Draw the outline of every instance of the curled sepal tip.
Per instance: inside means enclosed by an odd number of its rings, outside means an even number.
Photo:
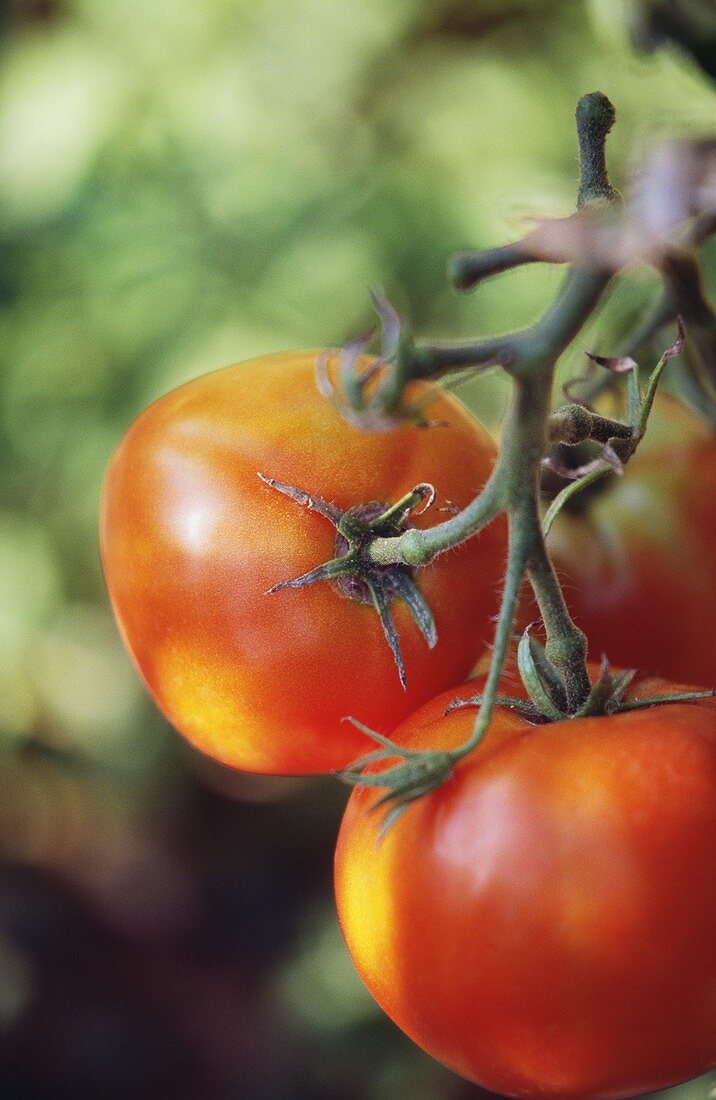
[[[382,287],[376,286],[370,292],[371,302],[378,316],[382,333],[383,349],[384,356],[389,360],[394,358],[399,354],[401,341],[405,339],[406,325],[400,314],[388,299]]]
[[[645,392],[640,389],[637,362],[630,357],[605,357],[586,353],[592,361],[614,372],[626,374],[627,380],[627,419],[625,425],[610,421],[595,414],[591,408],[573,398],[570,389],[578,380],[570,381],[565,395],[592,415],[596,425],[606,426],[607,432],[601,435],[593,434],[590,438],[599,439],[602,443],[599,455],[591,462],[575,467],[568,467],[552,454],[543,459],[543,464],[559,475],[572,481],[553,500],[543,520],[543,535],[547,535],[555,519],[563,507],[577,494],[608,473],[623,474],[625,465],[635,452],[646,432],[657,389],[664,370],[669,361],[683,352],[686,335],[682,316],[676,316],[678,337],[664,352],[649,376]],[[604,442],[604,435],[613,430],[614,434]]]
[[[619,357],[607,357],[595,354],[589,352],[585,352],[588,358],[593,362],[609,370],[614,373],[625,373],[629,371],[635,370],[639,367],[637,363],[631,356]],[[573,382],[579,380],[572,380]]]
[[[417,751],[404,748],[368,727],[353,717],[344,718],[380,745],[380,749],[364,755],[346,769],[334,773],[338,779],[352,787],[371,787],[385,790],[371,806],[371,812],[384,811],[379,837],[381,841],[395,823],[406,811],[413,802],[440,786],[453,774],[454,758],[450,752],[438,750]],[[388,765],[381,770],[374,770],[374,766],[382,762]]]
[[[435,487],[428,482],[419,484],[392,505],[387,508],[370,521],[369,526],[371,530],[377,532],[388,525],[401,525],[407,522],[411,516],[418,516],[426,512],[433,504],[437,495]]]
[[[405,399],[405,389],[413,376],[413,368],[416,351],[412,333],[406,321],[388,300],[380,287],[371,291],[371,300],[378,317],[378,326],[352,339],[342,347],[327,349],[315,359],[316,383],[320,393],[329,401],[344,420],[360,430],[384,432],[393,430],[407,423],[423,428],[440,426],[443,422],[426,418],[424,403],[409,404]],[[370,347],[379,336],[380,354],[371,356]]]

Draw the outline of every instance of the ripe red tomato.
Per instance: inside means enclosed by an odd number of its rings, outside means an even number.
[[[440,505],[463,507],[479,492],[493,465],[496,450],[488,436],[458,402],[435,387],[416,383],[411,398],[430,401],[429,414],[449,424],[423,430],[407,423],[391,433],[366,434],[348,425],[318,393],[313,376],[314,352],[295,352],[261,358],[201,377],[158,400],[133,423],[114,455],[104,485],[101,513],[101,546],[107,585],[123,637],[146,683],[164,714],[193,744],[216,759],[247,771],[296,774],[324,772],[343,767],[372,744],[342,717],[351,714],[370,725],[390,729],[420,703],[467,673],[490,631],[504,556],[504,527],[497,523],[418,573],[417,583],[433,610],[438,643],[431,652],[401,602],[393,606],[407,671],[407,691],[403,690],[376,611],[339,593],[330,583],[265,595],[270,586],[301,574],[333,557],[336,532],[328,521],[263,484],[258,471],[316,494],[343,509],[372,501],[393,502],[422,481],[437,487],[437,504],[414,522],[423,527],[441,521]]]
[[[561,513],[550,532],[548,546],[562,578],[571,614],[588,637],[591,655],[597,660],[604,651],[612,662],[672,678],[716,688],[716,440],[708,429],[672,399],[660,398],[643,445],[629,463],[623,478],[613,477],[598,495],[584,503],[584,511]]]
[[[336,893],[340,920],[353,960],[369,989],[393,1020],[429,1053],[467,1078],[508,1097],[613,1099],[661,1088],[704,1072],[716,1064],[716,702],[710,700],[532,726],[515,712],[500,708],[481,747],[458,765],[451,780],[410,806],[380,843],[381,813],[369,810],[382,791],[363,787],[351,794],[336,852]],[[452,698],[470,693],[465,684],[428,702],[394,731],[393,739],[410,748],[451,748],[467,739],[477,712],[472,707],[443,715]],[[629,694],[643,696],[676,690],[662,680],[640,678]]]

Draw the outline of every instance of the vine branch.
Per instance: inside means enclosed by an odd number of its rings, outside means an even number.
[[[554,304],[537,323],[520,332],[485,341],[455,345],[416,345],[411,339],[402,341],[403,361],[399,368],[402,377],[422,377],[460,366],[499,363],[513,378],[513,390],[505,419],[498,461],[482,493],[457,516],[426,530],[408,530],[395,539],[378,539],[367,548],[370,558],[380,566],[397,562],[420,566],[478,531],[503,511],[508,516],[509,552],[502,602],[496,630],[491,664],[472,738],[451,753],[455,761],[471,752],[489,727],[508,650],[519,590],[525,575],[530,576],[546,631],[546,658],[562,681],[567,705],[573,713],[584,706],[592,690],[586,666],[587,640],[570,617],[557,577],[546,550],[540,513],[539,486],[541,464],[547,443],[554,372],[557,361],[598,303],[610,279],[609,272],[573,265]],[[576,114],[581,164],[578,205],[610,205],[620,200],[607,178],[604,150],[606,138],[614,119],[614,108],[600,92],[580,99]],[[493,274],[523,261],[519,245],[484,254],[482,266],[471,257],[471,273]]]
[[[319,364],[318,381],[322,391],[351,422],[362,428],[384,430],[405,419],[425,425],[422,408],[408,405],[409,383],[451,371],[499,364],[511,378],[512,386],[495,467],[481,494],[453,517],[426,529],[385,526],[395,508],[381,516],[382,529],[362,528],[354,534],[352,551],[370,588],[382,572],[404,587],[411,568],[422,566],[474,535],[503,512],[507,517],[509,554],[490,667],[472,734],[464,744],[447,752],[408,753],[379,734],[369,734],[381,745],[342,774],[346,781],[386,787],[380,803],[389,805],[391,822],[415,799],[445,780],[458,760],[472,752],[490,726],[510,642],[520,586],[528,576],[540,610],[546,638],[544,647],[527,632],[518,650],[518,664],[535,713],[567,717],[612,712],[622,704],[629,673],[611,675],[607,665],[593,687],[586,666],[587,639],[571,618],[546,546],[540,507],[540,476],[545,454],[553,443],[591,440],[603,444],[603,458],[618,466],[630,456],[642,435],[659,375],[667,359],[681,351],[682,342],[667,351],[652,375],[647,393],[641,397],[634,360],[604,361],[618,371],[629,370],[629,421],[625,425],[575,404],[551,414],[555,364],[597,306],[615,273],[638,257],[660,269],[664,280],[663,296],[630,343],[642,342],[656,328],[681,311],[692,326],[700,356],[716,362],[716,316],[704,296],[698,261],[688,249],[660,243],[634,225],[607,173],[605,145],[616,116],[608,97],[596,91],[579,100],[575,114],[580,156],[580,176],[576,214],[541,226],[516,243],[483,252],[463,252],[453,259],[450,272],[459,290],[477,285],[482,279],[536,260],[571,264],[554,303],[536,323],[516,332],[484,339],[449,343],[416,342],[408,325],[379,293],[374,296],[383,336],[382,354],[367,367],[360,365],[368,341],[355,341],[337,361],[342,395],[329,378],[325,359]],[[714,230],[713,220],[704,216],[691,221],[690,237]],[[397,757],[401,762],[364,776],[364,768]],[[421,619],[425,613],[412,592],[406,602]],[[563,500],[585,484],[584,480],[563,495]],[[340,568],[342,557],[327,565]],[[538,698],[548,701],[541,711]]]

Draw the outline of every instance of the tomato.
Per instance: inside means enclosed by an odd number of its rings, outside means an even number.
[[[136,420],[119,445],[106,475],[101,508],[101,547],[107,585],[124,640],[151,693],[165,715],[196,747],[218,760],[247,771],[292,774],[319,773],[346,766],[371,743],[342,717],[352,714],[370,725],[392,728],[418,704],[467,674],[490,631],[504,556],[504,527],[496,523],[461,547],[439,557],[415,578],[434,613],[439,642],[431,652],[401,602],[392,607],[408,674],[405,692],[376,612],[326,583],[265,595],[270,586],[310,570],[334,556],[336,532],[326,519],[288,499],[258,479],[260,472],[320,496],[343,509],[374,501],[394,502],[420,482],[432,482],[439,496],[431,511],[414,519],[420,527],[443,521],[440,507],[464,507],[481,490],[495,460],[494,443],[457,401],[434,386],[415,384],[410,399],[429,402],[429,414],[447,425],[423,429],[408,423],[392,432],[364,433],[346,423],[316,390],[313,369],[315,352],[295,352],[260,358],[208,374],[159,399]]]
[[[614,663],[638,668],[674,679],[716,687],[716,438],[672,399],[660,398],[644,442],[629,463],[623,477],[613,477],[582,511],[570,514],[564,510],[552,528],[547,544],[562,578],[571,614],[587,635],[592,656],[597,660],[604,651]]]
[[[658,1089],[707,1071],[716,1061],[716,702],[707,700],[532,726],[515,711],[499,708],[485,739],[445,784],[411,805],[380,842],[381,813],[370,809],[382,791],[364,787],[351,794],[338,839],[335,882],[340,921],[351,955],[366,985],[392,1019],[426,1051],[466,1078],[506,1096],[552,1098],[615,1098]],[[454,698],[480,688],[480,682],[445,692],[419,709],[394,731],[392,739],[409,748],[451,748],[467,739],[477,712],[473,707],[444,712]],[[640,678],[628,694],[644,696],[676,690],[662,680]]]

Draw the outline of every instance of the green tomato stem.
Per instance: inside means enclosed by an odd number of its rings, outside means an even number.
[[[620,200],[621,196],[611,185],[608,176],[605,154],[606,139],[615,121],[616,115],[614,107],[606,96],[600,92],[594,92],[582,97],[577,105],[576,119],[580,156],[580,183],[577,201],[578,210],[589,203],[600,202],[613,203]]]
[[[540,515],[539,487],[542,458],[545,452],[555,365],[602,297],[610,277],[606,272],[572,267],[553,306],[535,325],[513,335],[464,344],[411,347],[411,377],[427,377],[461,366],[500,363],[513,378],[513,392],[505,419],[497,464],[482,493],[456,516],[427,530],[412,529],[395,538],[375,539],[368,550],[371,560],[382,565],[400,562],[420,566],[478,532],[501,512],[508,514],[509,552],[502,602],[495,635],[493,655],[476,727],[468,742],[454,752],[457,760],[477,745],[490,724],[509,645],[520,586],[528,574],[546,627],[546,654],[563,678],[570,710],[576,711],[588,697],[591,687],[586,667],[586,638],[572,621],[545,546]],[[603,147],[614,118],[613,107],[600,92],[582,98],[576,113],[582,169],[578,204],[613,202],[619,198],[607,181]],[[406,358],[401,365],[404,380]]]
[[[379,565],[404,564],[412,566],[424,566],[439,554],[454,547],[478,532],[504,510],[501,489],[502,479],[496,468],[483,490],[472,502],[455,517],[427,529],[410,528],[397,537],[374,538],[367,550],[370,560]]]
[[[509,531],[509,550],[505,581],[494,641],[493,653],[478,715],[470,738],[461,746],[453,750],[450,755],[455,762],[462,759],[474,750],[481,741],[489,728],[499,696],[500,682],[511,640],[512,630],[520,589],[525,573],[527,561],[520,533],[512,522]]]

